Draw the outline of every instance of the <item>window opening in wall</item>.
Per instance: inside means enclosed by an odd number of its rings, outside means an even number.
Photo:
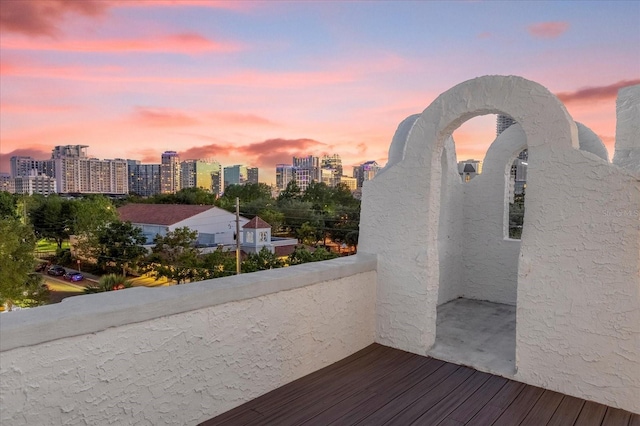
[[[509,212],[508,217],[509,222],[508,231],[508,237],[511,239],[521,239],[525,207],[526,182],[528,162],[528,149],[521,151],[513,162],[510,169],[508,203]]]
[[[463,183],[468,183],[475,177],[481,174],[483,169],[483,160],[488,148],[494,140],[496,136],[495,126],[497,115],[488,115],[475,117],[467,121],[451,134],[455,142],[455,147],[457,158],[458,173]]]

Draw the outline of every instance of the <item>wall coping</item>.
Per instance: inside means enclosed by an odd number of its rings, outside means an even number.
[[[2,314],[0,324],[0,352],[22,347],[35,345],[59,339],[98,332],[109,328],[147,321],[166,316],[188,312],[230,302],[249,299],[376,270],[378,256],[361,253],[356,255],[325,261],[305,264],[173,286],[153,288],[138,287],[117,291],[76,296],[65,299],[60,303]]]

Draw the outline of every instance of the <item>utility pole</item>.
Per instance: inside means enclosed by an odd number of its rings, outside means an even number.
[[[236,273],[239,274],[241,273],[240,256],[240,232],[239,209],[239,199],[240,198],[236,197]]]

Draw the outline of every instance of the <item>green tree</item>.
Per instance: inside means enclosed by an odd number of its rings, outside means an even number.
[[[235,252],[225,251],[220,248],[212,252],[202,255],[200,259],[201,263],[200,262],[199,276],[201,280],[222,277],[233,275],[236,273],[236,267]]]
[[[154,240],[154,246],[149,260],[150,268],[154,273],[157,279],[163,277],[176,281],[179,284],[194,281],[200,278],[200,274],[199,269],[201,265],[199,261],[199,252],[195,246],[198,233],[196,231],[192,231],[187,227],[182,227],[170,232],[163,236],[158,235]]]
[[[293,253],[289,255],[287,263],[291,266],[310,262],[314,262],[318,261],[329,260],[338,257],[338,255],[334,253],[328,251],[323,248],[319,248],[311,252],[307,248],[303,247],[296,247]]]
[[[264,246],[258,253],[251,253],[246,257],[248,258],[241,263],[241,271],[245,273],[284,267],[284,263],[273,253]]]
[[[299,240],[302,244],[309,245],[315,245],[320,238],[322,237],[322,233],[316,227],[312,225],[308,222],[304,222],[299,228],[296,233]]]
[[[92,252],[92,257],[96,259],[98,267],[104,270],[107,270],[113,267],[122,271],[122,275],[126,276],[127,270],[132,264],[136,264],[147,255],[147,250],[142,246],[146,243],[146,238],[141,229],[128,222],[113,221],[98,230]]]
[[[36,262],[34,254],[36,239],[32,229],[16,219],[1,218],[0,223],[0,264],[0,302],[10,307],[14,305],[24,306],[37,306],[45,303],[48,299],[48,290],[42,284],[40,275],[33,273]]]
[[[284,191],[280,193],[277,200],[279,205],[284,202],[284,203],[288,202],[292,200],[299,200],[302,196],[302,192],[300,188],[297,184],[295,180],[291,180],[287,185]]]
[[[55,241],[60,250],[64,241],[68,240],[73,231],[75,223],[75,217],[73,205],[71,200],[66,200],[56,195],[52,195],[47,197],[31,211],[31,222],[34,228],[35,233],[38,238],[44,238]]]
[[[14,195],[2,190],[0,193],[0,219],[18,219],[17,208],[17,201]]]

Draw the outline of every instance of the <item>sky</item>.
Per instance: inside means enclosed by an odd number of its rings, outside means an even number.
[[[598,134],[612,155],[615,136],[615,99],[618,88],[640,83],[640,1],[463,1],[365,2],[146,0],[1,0],[0,5],[0,171],[9,172],[9,157],[20,154],[47,160],[54,145],[88,145],[89,155],[100,159],[123,158],[159,164],[162,151],[177,150],[182,159],[215,159],[224,166],[243,164],[260,168],[260,181],[273,183],[276,163],[291,163],[292,156],[341,154],[346,175],[354,165],[373,159],[384,166],[391,140],[399,123],[408,116],[423,111],[437,96],[460,82],[483,75],[518,75],[542,84],[563,101],[572,117]],[[495,116],[483,116],[468,121],[454,133],[458,159],[483,158],[495,135]]]

